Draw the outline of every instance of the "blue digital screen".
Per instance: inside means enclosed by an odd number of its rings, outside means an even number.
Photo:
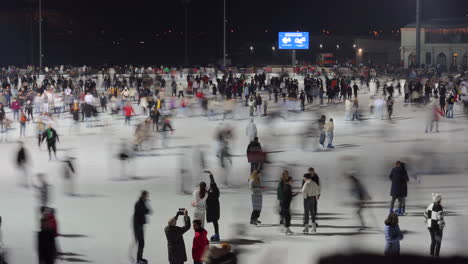
[[[279,49],[309,49],[309,32],[279,32],[278,45]]]

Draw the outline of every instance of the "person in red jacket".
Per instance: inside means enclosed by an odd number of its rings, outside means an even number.
[[[18,121],[19,119],[19,111],[21,107],[21,105],[17,100],[16,98],[12,99],[14,100],[11,104],[11,110],[13,111],[14,117],[14,121]]]
[[[123,107],[123,111],[125,116],[125,123],[123,124],[127,124],[130,125],[130,121],[132,114],[134,114],[135,113],[133,108],[128,101],[126,104],[127,105]]]
[[[204,254],[205,251],[209,245],[209,242],[207,238],[207,232],[202,226],[202,225],[201,221],[197,219],[193,221],[193,228],[195,231],[195,235],[193,240],[192,255],[192,259],[193,257],[194,264],[202,264],[202,258]]]

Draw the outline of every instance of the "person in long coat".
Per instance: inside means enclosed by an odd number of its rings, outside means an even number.
[[[184,212],[184,227],[180,227],[176,226],[178,216],[181,215],[179,211],[175,217],[170,219],[166,228],[165,226],[165,232],[168,244],[168,259],[170,264],[181,264],[187,261],[187,258],[185,244],[183,236],[190,228],[190,218],[188,215],[187,209]]]
[[[409,180],[407,172],[405,168],[404,163],[397,161],[394,168],[392,170],[389,177],[392,182],[391,190],[390,194],[392,199],[390,206],[390,213],[394,212],[393,211],[395,200],[399,200],[398,208],[395,212],[399,215],[405,215],[405,199],[407,196],[407,183]]]
[[[262,209],[263,199],[262,192],[263,186],[262,188],[260,177],[260,173],[258,170],[254,170],[249,180],[249,189],[250,189],[252,193],[251,198],[252,196],[252,204],[253,210],[251,216],[250,223],[253,225],[257,225],[262,223],[257,219],[261,216],[260,215]]]
[[[212,241],[220,241],[219,234],[219,228],[218,221],[220,218],[220,205],[219,200],[220,192],[218,187],[215,181],[212,173],[210,172],[209,176],[210,178],[210,188],[208,191],[208,197],[206,203],[207,207],[206,210],[206,219],[208,223],[213,223],[214,228],[215,230],[215,234],[209,239]]]

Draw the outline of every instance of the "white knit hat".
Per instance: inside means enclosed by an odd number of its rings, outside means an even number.
[[[433,201],[434,202],[436,203],[441,201],[442,198],[441,194],[436,193],[432,193]]]

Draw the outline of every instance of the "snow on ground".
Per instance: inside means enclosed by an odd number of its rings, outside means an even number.
[[[221,209],[220,232],[223,240],[235,237],[235,224],[243,223],[247,228],[243,237],[249,239],[250,243],[242,247],[241,263],[265,263],[273,261],[280,263],[309,263],[327,254],[349,250],[361,250],[382,253],[384,247],[383,222],[388,212],[390,183],[387,178],[394,160],[409,158],[425,160],[428,150],[437,151],[435,161],[408,165],[421,170],[434,167],[456,170],[449,173],[443,170],[437,175],[422,174],[421,183],[411,180],[407,205],[408,216],[400,217],[400,228],[408,231],[401,245],[402,253],[428,254],[430,239],[421,215],[431,200],[431,192],[442,193],[447,214],[441,255],[467,254],[464,248],[468,239],[460,227],[465,222],[468,203],[466,173],[466,120],[461,113],[461,106],[455,106],[456,118],[452,120],[441,120],[440,133],[424,134],[426,110],[413,106],[404,106],[400,97],[395,104],[394,122],[372,118],[361,122],[344,121],[344,104],[321,107],[315,104],[312,111],[288,114],[288,120],[281,120],[272,128],[265,117],[256,117],[260,141],[267,150],[278,151],[270,156],[273,162],[263,174],[266,186],[271,187],[265,194],[260,227],[248,226],[252,206],[248,187],[249,167],[244,153],[249,139],[244,135],[249,116],[247,108],[242,108],[237,120],[224,121],[235,128],[236,137],[231,146],[234,157],[229,181],[234,186],[221,188]],[[44,172],[53,186],[52,207],[56,208],[60,233],[70,236],[58,238],[62,251],[78,254],[75,258],[96,263],[130,263],[129,254],[134,252],[131,225],[133,206],[142,189],[149,190],[153,213],[146,228],[146,244],[144,256],[151,263],[167,263],[167,244],[163,229],[179,208],[188,208],[191,213],[191,195],[181,195],[179,174],[181,154],[192,155],[193,150],[187,146],[204,145],[208,164],[220,183],[224,175],[215,156],[214,132],[221,121],[208,121],[206,117],[182,117],[174,119],[175,133],[170,140],[168,149],[163,149],[158,139],[128,165],[128,175],[136,178],[125,181],[117,180],[121,173],[120,161],[115,158],[122,139],[132,140],[134,127],[123,126],[123,118],[113,119],[106,114],[100,115],[99,122],[110,126],[86,128],[84,124],[77,130],[68,130],[72,119],[67,115],[54,123],[60,136],[59,159],[68,153],[76,156],[78,197],[68,197],[63,194],[62,163],[55,161],[49,162],[45,147],[37,148],[33,125],[29,125],[25,142],[33,161],[33,173]],[[2,228],[4,241],[10,251],[11,263],[34,263],[36,258],[35,239],[38,228],[37,197],[35,191],[17,186],[21,176],[13,164],[17,143],[1,143],[0,148],[0,214],[3,219]],[[302,207],[300,195],[293,201],[292,237],[279,232],[278,217],[275,211],[276,202],[275,183],[268,182],[279,178],[282,170],[287,164],[298,185],[308,167],[314,167],[321,179],[323,188],[319,204],[319,229],[315,235],[302,235]],[[312,145],[303,151],[299,134],[305,125],[315,121],[320,113],[335,119],[335,149],[331,151],[312,151]],[[369,209],[364,211],[366,222],[375,228],[358,233],[359,223],[353,213],[355,209],[349,206],[348,182],[343,178],[343,171],[358,171],[373,199]],[[193,229],[184,236],[190,264]],[[15,127],[9,134],[10,141],[17,139],[19,128]],[[360,104],[366,111],[368,97],[362,93]],[[213,234],[213,226],[208,224],[209,237]],[[207,182],[206,175],[196,175]],[[196,184],[188,182],[194,188]]]

